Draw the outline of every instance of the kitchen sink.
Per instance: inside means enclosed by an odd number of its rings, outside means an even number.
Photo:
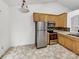
[[[79,33],[72,33],[67,35],[71,35],[74,36],[79,37]]]

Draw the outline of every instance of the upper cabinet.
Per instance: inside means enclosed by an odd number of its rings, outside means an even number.
[[[37,13],[33,13],[33,21],[47,21],[48,19],[48,15],[46,14]]]
[[[62,13],[64,14],[59,15],[57,20],[59,24],[57,25],[60,27],[67,27],[67,13]]]
[[[48,15],[44,14],[39,14],[39,17],[40,21],[47,21],[48,19]]]
[[[49,14],[37,13],[33,13],[33,21],[42,21],[49,22],[47,21],[55,22],[57,24],[54,26],[59,27],[67,27],[67,13],[65,13],[58,15]]]
[[[36,21],[40,21],[39,16],[39,14],[37,13],[33,13],[33,20]]]

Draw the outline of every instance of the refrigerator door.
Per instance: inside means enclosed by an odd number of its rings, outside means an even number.
[[[47,39],[46,36],[47,38],[46,34],[48,34],[44,31],[37,31],[37,46],[35,47],[40,48],[48,46],[47,45]]]
[[[45,22],[37,22],[37,31],[44,31],[45,29]]]

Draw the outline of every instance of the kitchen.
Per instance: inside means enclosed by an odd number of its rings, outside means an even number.
[[[43,32],[39,33],[39,30],[44,30],[47,31],[45,32],[46,35],[46,32],[48,32],[49,33],[49,36],[54,34],[53,33],[55,34],[55,36],[57,36],[56,32],[53,32],[53,29],[68,30],[68,28],[67,28],[67,13],[64,13],[59,15],[45,14],[44,13],[33,13],[33,18],[34,20],[33,20],[35,22],[35,29],[37,29],[35,31],[36,32],[36,36],[37,38],[36,38],[36,41],[37,41],[37,39],[39,39],[39,40],[41,39],[43,40],[42,38],[40,38],[41,37],[45,35],[41,34]],[[49,37],[49,38],[51,38],[51,39],[48,40],[50,42],[49,40],[51,40],[53,38],[53,36]],[[48,35],[44,36],[48,38],[47,36],[48,36]],[[44,22],[45,24],[43,24]],[[45,29],[43,29],[45,27]],[[50,44],[49,42],[48,44]],[[41,35],[42,35],[42,36]],[[38,38],[39,37],[39,38]],[[52,37],[52,38],[51,37]],[[57,38],[57,37],[56,37]],[[42,44],[42,43],[41,43]]]
[[[42,31],[40,35],[38,31],[36,32],[39,34],[36,34],[38,38],[36,39],[37,43],[36,45],[38,49],[39,48],[47,46],[47,44],[52,44],[50,43],[51,41],[49,40],[52,40],[53,43],[58,43],[70,50],[76,53],[77,54],[79,54],[79,46],[78,48],[79,45],[74,43],[78,43],[79,42],[78,38],[79,40],[79,32],[78,34],[79,29],[74,28],[76,29],[74,30],[73,28],[79,25],[78,19],[79,21],[78,16],[79,18],[78,14],[77,16],[72,16],[75,18],[71,18],[72,22],[70,22],[74,24],[71,26],[75,26],[71,28],[71,29],[67,27],[67,13],[65,13],[58,15],[54,15],[39,13],[35,13],[33,14],[34,20],[33,18],[34,22],[39,22],[37,23],[44,22],[49,23],[47,26],[46,24],[47,28],[47,33],[49,34],[44,37],[48,37],[47,38],[47,43],[46,40],[45,42],[46,38],[45,39],[42,37],[43,36],[45,35],[42,35]],[[38,24],[38,28],[40,28],[39,25],[41,24]],[[39,37],[41,37],[43,38],[40,38],[39,40]],[[75,24],[76,19],[77,21]],[[42,16],[43,17],[40,16],[41,14]],[[43,25],[44,24],[40,25],[43,26]],[[43,43],[43,39],[44,39],[44,41]]]
[[[78,32],[78,25],[79,25],[77,17],[79,14],[79,10],[74,7],[74,11],[73,9],[71,10],[68,8],[66,7],[70,7],[70,3],[65,1],[66,0],[63,0],[67,3],[69,3],[69,6],[65,7],[64,5],[60,4],[60,2],[53,1],[48,2],[48,1],[44,3],[43,1],[39,2],[40,1],[35,1],[34,3],[34,1],[28,5],[29,11],[28,13],[24,13],[20,12],[20,7],[21,7],[18,2],[14,0],[9,1],[7,0],[3,1],[0,1],[1,5],[0,6],[3,8],[0,8],[1,9],[0,13],[1,13],[0,17],[1,21],[1,34],[3,34],[0,38],[1,39],[0,42],[1,43],[0,46],[0,55],[3,55],[8,49],[9,48],[13,48],[6,54],[5,55],[2,59],[27,59],[25,58],[30,59],[28,58],[33,59],[47,59],[45,58],[50,59],[73,59],[71,58],[77,59],[79,58],[78,53],[79,55],[78,44],[78,39],[77,41],[78,37],[76,36],[71,35],[73,34],[77,34]],[[53,26],[53,30],[54,34],[48,33],[48,32],[52,32],[50,31],[51,29],[49,25],[48,28],[50,29],[48,29],[47,36],[48,34],[47,39],[48,39],[47,42],[48,46],[43,48],[38,49],[34,48],[37,47],[33,44],[35,44],[35,21],[41,22],[40,21],[47,23],[46,22],[50,25],[52,22],[54,27],[55,26],[54,28]],[[55,40],[51,40],[50,41],[50,37],[52,38],[55,33],[54,39],[55,37]],[[28,47],[30,46],[27,45],[34,45],[32,46]],[[76,23],[75,22],[74,18],[75,20],[76,18]],[[20,4],[22,3],[20,0]],[[75,27],[74,24],[76,24],[76,25]],[[64,42],[63,40],[64,37]],[[18,3],[18,5],[16,4]],[[76,45],[75,43],[76,41]],[[2,16],[3,15],[5,16]]]

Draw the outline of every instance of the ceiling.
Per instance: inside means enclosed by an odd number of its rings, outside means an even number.
[[[10,6],[14,6],[19,4],[22,3],[22,0],[2,0]],[[41,3],[54,2],[58,0],[27,0],[25,1],[29,3],[27,4],[31,3],[29,4],[36,3]]]
[[[62,4],[72,10],[79,9],[79,0],[25,0],[29,3],[43,3],[52,2],[56,2],[56,1]],[[21,1],[23,0],[2,0],[10,6],[15,6],[21,4],[22,2]]]
[[[59,2],[72,10],[74,10],[79,9],[79,0],[58,0]]]

